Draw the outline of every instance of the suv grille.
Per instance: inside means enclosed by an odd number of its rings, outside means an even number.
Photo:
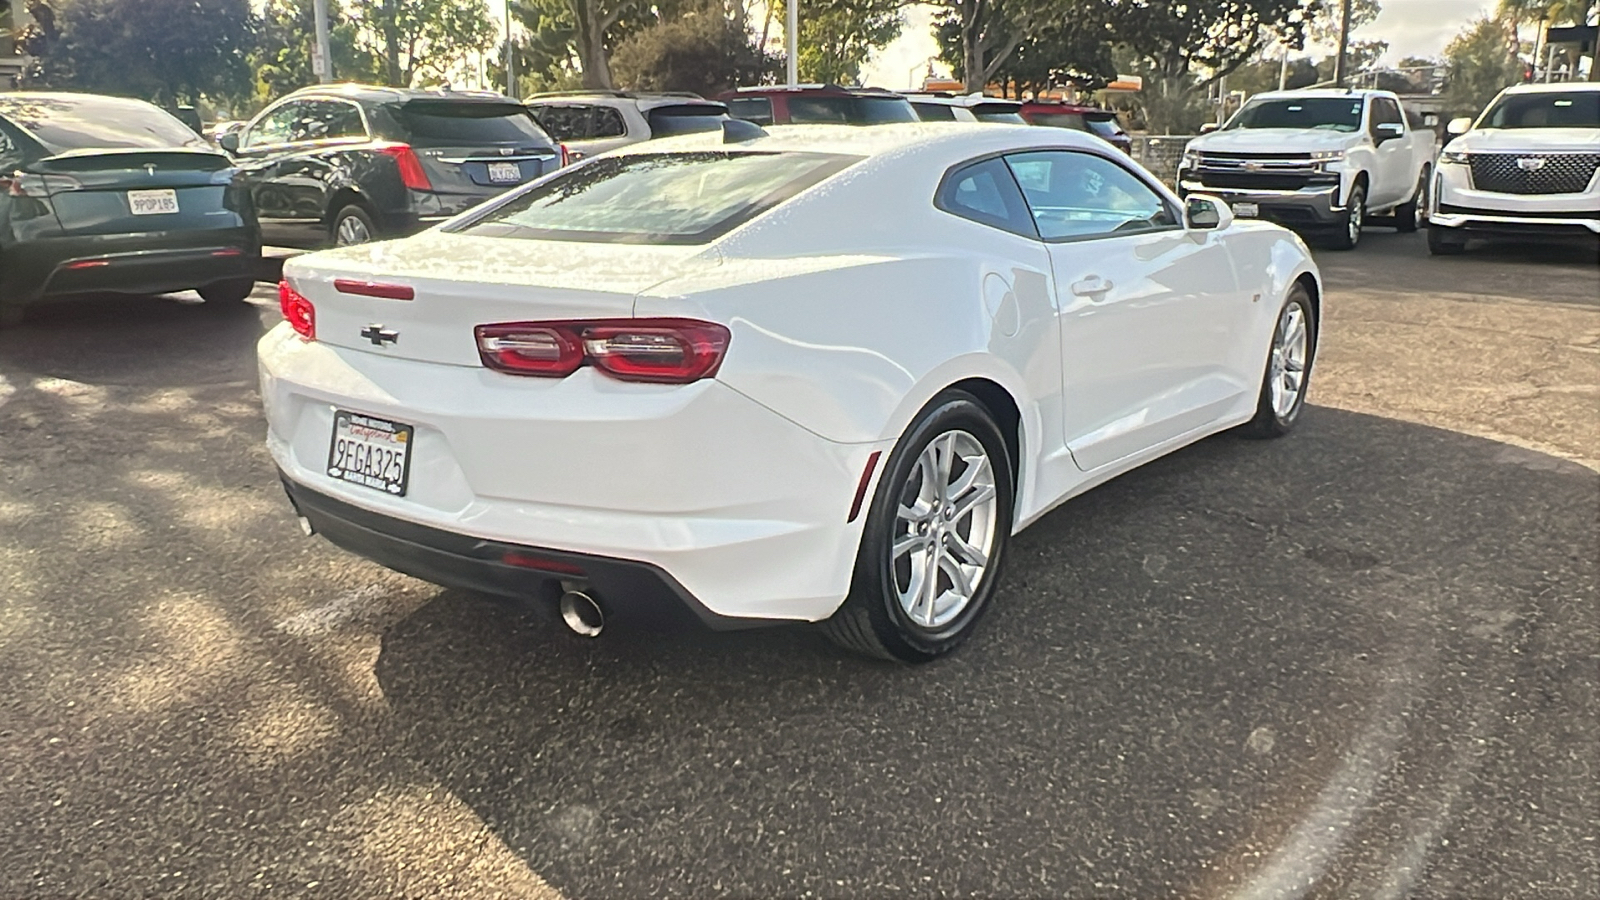
[[[1480,190],[1508,194],[1533,195],[1584,192],[1600,164],[1600,153],[1551,153],[1497,154],[1470,154],[1470,159],[1474,187]]]

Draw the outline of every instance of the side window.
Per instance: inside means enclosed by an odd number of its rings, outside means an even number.
[[[1027,237],[1038,237],[1033,220],[1015,180],[1002,160],[994,158],[967,165],[948,174],[941,185],[935,200],[936,207],[959,217]]]
[[[793,95],[788,98],[789,122],[799,124],[849,124],[849,98]]]
[[[294,124],[302,114],[304,105],[300,102],[290,102],[282,105],[270,111],[250,126],[242,144],[246,147],[285,143],[291,140],[290,135]]]
[[[591,136],[588,129],[589,107],[585,106],[559,105],[541,105],[533,110],[535,117],[549,134],[558,141],[569,141],[582,140]]]
[[[1171,228],[1179,224],[1176,215],[1163,197],[1121,165],[1094,154],[1066,151],[1040,151],[1010,155],[1006,158],[1035,221],[1039,235],[1047,240],[1077,239]]]
[[[626,135],[626,125],[619,111],[611,107],[597,106],[592,108],[593,114],[591,121],[591,137],[602,138],[622,137]]]
[[[762,125],[773,125],[773,114],[770,99],[763,97],[732,98],[727,103],[730,116]]]
[[[368,137],[360,110],[355,104],[339,101],[331,101],[326,104],[329,108],[325,117],[328,124],[327,138],[364,138]]]
[[[921,121],[955,121],[954,109],[947,105],[924,102],[913,102],[912,105]]]
[[[1384,124],[1398,124],[1404,121],[1398,106],[1394,101],[1383,97],[1373,98],[1370,121],[1371,130],[1375,133],[1377,125]]]

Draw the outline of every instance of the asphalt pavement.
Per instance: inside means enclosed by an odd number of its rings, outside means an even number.
[[[1591,250],[1537,244],[1432,260],[1420,237],[1375,229],[1353,254],[1320,253],[1329,290],[1325,343],[1301,429],[1283,441],[1213,437],[1072,501],[1017,538],[996,605],[977,637],[952,658],[919,669],[864,662],[836,651],[809,626],[729,634],[644,634],[615,628],[595,642],[572,637],[542,608],[495,602],[390,573],[298,532],[264,449],[252,343],[277,315],[266,285],[255,308],[220,312],[179,298],[110,298],[45,310],[0,342],[0,897],[898,897],[1600,897],[1600,474],[1600,273]]]

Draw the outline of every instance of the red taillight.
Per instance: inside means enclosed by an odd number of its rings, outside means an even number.
[[[286,280],[280,282],[279,289],[281,312],[294,331],[307,340],[315,340],[315,312],[313,304],[305,297],[298,292]]]
[[[393,158],[396,162],[403,185],[409,189],[427,191],[432,189],[431,183],[417,155],[408,144],[389,144],[380,148],[380,152]]]
[[[475,329],[482,361],[487,367],[512,374],[565,377],[587,362],[623,381],[685,384],[716,374],[732,335],[723,325],[696,320],[669,318],[578,321],[528,322],[479,326]]]
[[[55,193],[78,190],[82,188],[81,182],[71,176],[55,175],[38,175],[19,172],[0,182],[6,185],[7,193],[15,197],[28,197],[43,200]]]

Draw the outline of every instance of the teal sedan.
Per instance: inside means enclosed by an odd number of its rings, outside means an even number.
[[[260,233],[248,192],[229,156],[217,151],[176,118],[149,103],[84,93],[0,93],[0,326],[18,323],[29,305],[93,293],[149,294],[194,289],[210,304],[225,306],[240,303],[250,294],[260,258]]]

